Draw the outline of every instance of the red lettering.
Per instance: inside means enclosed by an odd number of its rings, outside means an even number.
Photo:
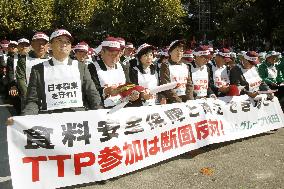
[[[95,155],[91,152],[86,152],[82,153],[76,154],[74,156],[74,161],[75,175],[80,175],[81,173],[81,168],[83,167],[87,167],[93,165],[95,162]],[[85,162],[81,162],[81,158],[82,159],[85,158],[89,158],[89,161]]]
[[[197,131],[197,137],[199,140],[204,139],[207,137],[208,137],[209,133],[208,124],[207,125],[207,120],[205,120],[195,123],[196,133]]]
[[[176,135],[174,132],[176,131],[176,128],[172,129],[172,130],[161,133],[161,143],[162,151],[164,152],[168,150],[173,149],[173,147],[177,148],[177,144]]]
[[[126,142],[123,148],[123,149],[126,153],[126,157],[125,164],[127,165],[131,164],[130,165],[134,163],[135,162],[137,162],[143,160],[143,156],[141,148],[140,140],[135,140],[137,141],[132,141],[132,144],[127,144]]]
[[[99,155],[98,157],[100,160],[98,162],[101,167],[100,172],[103,173],[108,171],[116,167],[121,164],[121,161],[123,157],[121,154],[121,151],[119,147],[117,146],[113,146],[112,148],[106,147],[102,150],[101,150]]]
[[[215,121],[209,120],[208,122],[208,126],[210,130],[210,135],[212,136],[216,134],[218,135],[216,136],[220,136],[220,132],[218,126],[218,122],[216,119]]]
[[[69,159],[71,159],[71,155],[59,155],[55,156],[48,156],[49,160],[55,160],[57,161],[58,173],[58,177],[64,177],[64,160]]]
[[[45,156],[40,156],[36,157],[25,157],[22,159],[23,163],[32,163],[32,182],[40,181],[39,180],[39,161],[47,161],[47,157]]]
[[[153,147],[149,148],[149,154],[151,155],[155,155],[160,151],[160,147],[158,147],[158,145],[159,139],[156,135],[153,140],[149,141],[149,145],[153,145],[151,146]]]
[[[195,143],[196,141],[192,130],[192,126],[190,125],[184,125],[186,126],[179,127],[178,130],[178,135],[180,146],[183,146],[191,143]]]
[[[148,148],[148,143],[147,139],[144,139],[143,142],[144,151],[145,157],[146,157],[150,156],[148,154],[148,150],[147,146]]]

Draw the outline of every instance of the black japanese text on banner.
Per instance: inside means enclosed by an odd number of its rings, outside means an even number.
[[[108,110],[101,110],[82,112],[15,117],[15,125],[8,128],[9,159],[13,185],[13,189],[27,188],[31,189],[48,188],[48,189],[97,181],[119,176],[148,166],[181,154],[210,144],[233,140],[254,135],[282,127],[284,122],[284,117],[277,99],[270,101],[261,98],[258,102],[249,101],[246,95],[231,99],[215,100],[211,99],[190,101],[185,103],[157,106],[133,108],[125,108],[113,114],[107,114]]]

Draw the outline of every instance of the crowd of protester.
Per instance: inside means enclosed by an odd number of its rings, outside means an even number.
[[[92,48],[85,42],[81,42],[72,47],[73,37],[69,32],[63,29],[55,30],[49,37],[43,32],[36,32],[31,40],[23,38],[16,41],[2,40],[0,52],[0,95],[16,109],[18,115],[32,115],[42,113],[54,113],[72,111],[93,110],[103,108],[112,108],[128,100],[126,106],[151,106],[157,104],[179,103],[202,98],[215,98],[229,96],[247,95],[253,99],[262,93],[267,94],[267,98],[273,99],[274,95],[278,98],[283,109],[284,102],[283,94],[284,82],[284,61],[280,53],[272,50],[268,52],[244,51],[234,52],[229,48],[221,48],[217,49],[209,45],[198,45],[190,50],[185,40],[175,40],[166,47],[158,48],[146,43],[137,46],[137,48],[130,42],[118,37],[107,37],[97,48]],[[54,82],[60,80],[63,84],[77,81],[75,102],[54,106],[52,99],[62,97],[51,94],[50,87]],[[152,88],[176,82],[176,87],[154,94],[150,93]]]

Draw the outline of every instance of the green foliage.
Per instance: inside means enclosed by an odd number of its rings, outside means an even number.
[[[66,28],[71,31],[76,31],[86,29],[86,28],[90,22],[93,16],[97,0],[55,0],[55,18],[56,22],[55,27],[60,28]]]
[[[23,9],[24,5],[22,0],[1,0],[0,7],[0,31],[3,36],[6,33],[12,33],[16,31],[14,30],[19,30],[22,28],[25,15],[25,13]]]
[[[172,35],[173,29],[178,28],[186,28],[182,20],[185,15],[185,11],[184,11],[180,0],[145,0],[141,1],[119,0],[114,0],[106,1],[102,0],[101,2],[104,2],[104,6],[102,7],[102,11],[97,14],[95,21],[98,25],[101,30],[104,30],[111,34],[113,34],[125,37],[125,38],[137,43],[142,43],[146,41],[151,42],[159,43],[163,43],[163,41],[167,41],[167,38]]]
[[[49,30],[52,26],[53,21],[54,17],[53,15],[54,9],[54,0],[27,0],[29,1],[25,1],[24,8],[25,13],[23,30],[24,29],[32,31],[44,31]]]
[[[26,36],[30,38],[34,31],[44,31],[48,33],[52,32],[55,28],[64,28],[70,31],[74,35],[77,40],[86,40],[92,43],[94,39],[102,40],[107,34],[115,36],[120,36],[139,45],[140,44],[146,42],[156,45],[168,45],[170,41],[178,38],[195,36],[200,39],[204,35],[204,31],[198,31],[198,13],[200,0],[0,0],[0,38],[7,37],[13,38]],[[284,0],[209,0],[211,7],[211,12],[212,30],[206,33],[209,39],[230,39],[236,44],[243,47],[250,46],[262,45],[264,39],[271,42],[273,44],[284,47]]]

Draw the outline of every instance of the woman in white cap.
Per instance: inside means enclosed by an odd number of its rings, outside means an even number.
[[[175,103],[184,102],[188,100],[193,100],[193,87],[192,82],[189,71],[188,66],[181,61],[182,57],[183,57],[184,47],[184,41],[180,40],[175,40],[170,44],[168,52],[169,56],[168,62],[161,65],[160,78],[160,84],[165,84],[175,82],[179,83],[175,89],[168,90],[163,92],[163,94],[167,101],[167,103]]]
[[[158,86],[158,75],[156,67],[157,66],[153,64],[154,55],[153,54],[154,47],[148,44],[144,43],[138,48],[137,52],[136,59],[131,60],[131,65],[134,65],[133,66],[129,68],[129,76],[130,82],[143,87],[147,89],[152,89]],[[146,92],[143,93],[141,93],[140,98],[136,101],[132,103],[136,105],[134,106],[151,105],[155,105],[158,101],[158,96],[154,94],[150,94]]]
[[[194,98],[197,99],[210,97],[208,98],[216,98],[216,96],[212,90],[210,84],[209,86],[210,76],[210,71],[208,66],[207,65],[211,57],[210,53],[208,49],[208,46],[200,46],[195,49],[193,53],[195,57],[195,59],[189,66],[190,71],[193,84],[194,88],[193,90]]]
[[[225,48],[221,48],[216,55],[215,60],[216,61],[212,61],[212,64],[207,64],[209,68],[210,72],[210,86],[215,95],[218,97],[226,96],[229,91],[230,80],[229,79],[229,68],[227,64],[232,61],[230,54],[231,54],[230,50]]]

